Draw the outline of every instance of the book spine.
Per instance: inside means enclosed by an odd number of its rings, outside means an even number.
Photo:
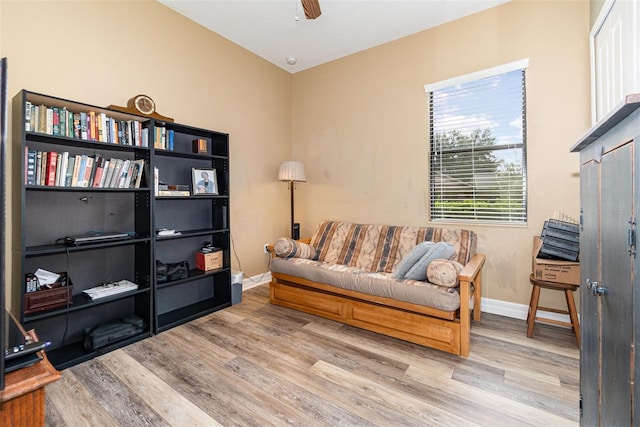
[[[80,138],[84,140],[88,140],[89,139],[88,122],[88,116],[86,112],[81,112],[80,115],[80,126],[81,131]]]
[[[82,157],[81,155],[77,155],[75,156],[74,167],[72,176],[72,180],[71,187],[77,187],[79,186],[78,181],[80,174],[80,169],[82,161]]]
[[[94,158],[92,157],[87,156],[83,181],[82,180],[83,187],[89,187],[89,184],[91,176],[93,169],[94,162]]]
[[[46,175],[46,181],[45,185],[50,186],[55,186],[56,171],[57,165],[57,161],[58,153],[54,151],[48,153]]]
[[[31,102],[27,101],[25,103],[25,120],[24,125],[26,133],[31,131],[31,118],[32,108],[31,110],[32,105]]]
[[[105,185],[106,178],[107,178],[110,165],[110,160],[105,160],[104,162],[102,174],[99,182],[98,185],[99,188],[103,188]]]
[[[93,187],[94,182],[96,173],[97,173],[97,169],[99,165],[101,157],[100,155],[96,154],[93,158],[92,162],[92,167],[90,171],[89,172],[88,184],[86,185],[89,187]]]
[[[49,108],[45,107],[46,111],[45,119],[45,132],[46,134],[53,135],[53,109],[49,107]]]
[[[40,178],[39,185],[46,185],[47,177],[48,154],[48,152],[44,151],[43,151],[42,154],[41,174]]]
[[[59,108],[57,107],[53,107],[51,108],[52,114],[52,129],[51,134],[55,136],[61,135],[60,134],[60,117]]]
[[[106,176],[103,183],[102,187],[110,187],[110,185],[114,170],[116,163],[116,159],[112,158],[108,161],[109,165],[109,166],[107,170]]]
[[[36,180],[34,184],[35,185],[39,185],[41,180],[41,169],[42,157],[42,153],[41,151],[37,151],[36,158]]]
[[[67,169],[66,170],[65,185],[66,187],[70,187],[72,186],[72,182],[73,174],[75,166],[75,157],[73,156],[69,156]]]
[[[128,170],[130,162],[130,160],[124,160],[123,163],[119,179],[117,183],[117,188],[123,188],[127,178]]]
[[[60,125],[59,123],[60,129],[60,135],[64,136],[68,136],[67,129],[68,114],[68,110],[64,107],[60,109]]]
[[[36,150],[30,149],[28,147],[24,147],[27,152],[27,157],[26,159],[27,163],[25,180],[27,185],[35,185],[36,181],[36,163],[37,155]]]
[[[113,188],[117,187],[118,180],[121,172],[122,166],[123,161],[120,159],[116,159],[114,169],[109,185],[110,188]]]

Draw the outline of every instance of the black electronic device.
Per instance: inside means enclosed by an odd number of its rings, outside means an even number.
[[[299,240],[300,236],[300,224],[298,223],[294,223],[292,229],[292,239],[297,240]]]
[[[14,316],[7,310],[5,310],[5,319],[7,328],[5,335],[6,342],[4,344],[4,369],[5,373],[24,367],[28,366],[40,361],[42,357],[39,352],[52,344],[48,341],[37,341],[27,334]]]
[[[70,245],[80,245],[85,244],[98,243],[108,241],[128,239],[131,236],[127,233],[123,232],[108,231],[91,231],[86,233],[77,235],[68,236],[64,238],[65,244]]]

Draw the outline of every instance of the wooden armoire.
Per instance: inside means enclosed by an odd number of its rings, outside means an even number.
[[[640,425],[636,394],[640,400],[634,374],[640,370],[639,356],[635,350],[635,342],[640,343],[640,275],[634,275],[640,267],[640,256],[636,253],[637,233],[640,209],[640,167],[637,171],[634,165],[640,165],[640,94],[627,95],[621,104],[594,126],[571,150],[580,153],[580,194],[581,216],[580,256],[582,285],[581,294],[580,404],[581,406],[581,426],[625,426]]]

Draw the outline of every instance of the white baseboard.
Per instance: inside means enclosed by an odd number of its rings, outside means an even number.
[[[522,304],[508,302],[487,298],[482,298],[482,312],[494,314],[517,319],[526,320],[529,306]],[[244,278],[243,283],[243,291],[271,282],[271,272],[266,272],[261,274]],[[537,316],[542,318],[566,322],[570,322],[569,316],[557,313],[542,311],[538,311]]]
[[[263,284],[271,282],[271,272],[269,271],[267,272],[250,277],[245,277],[243,281],[243,285],[242,287],[243,291],[244,291]]]
[[[526,320],[528,313],[529,306],[527,305],[486,298],[482,298],[482,312],[490,313],[518,319]],[[569,315],[538,310],[537,317],[565,322],[570,322]]]

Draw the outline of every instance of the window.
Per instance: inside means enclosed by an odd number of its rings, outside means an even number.
[[[457,78],[425,86],[429,101],[430,145],[429,157],[430,173],[430,221],[464,221],[521,224],[527,221],[526,190],[526,130],[525,71],[528,61],[524,60]]]

